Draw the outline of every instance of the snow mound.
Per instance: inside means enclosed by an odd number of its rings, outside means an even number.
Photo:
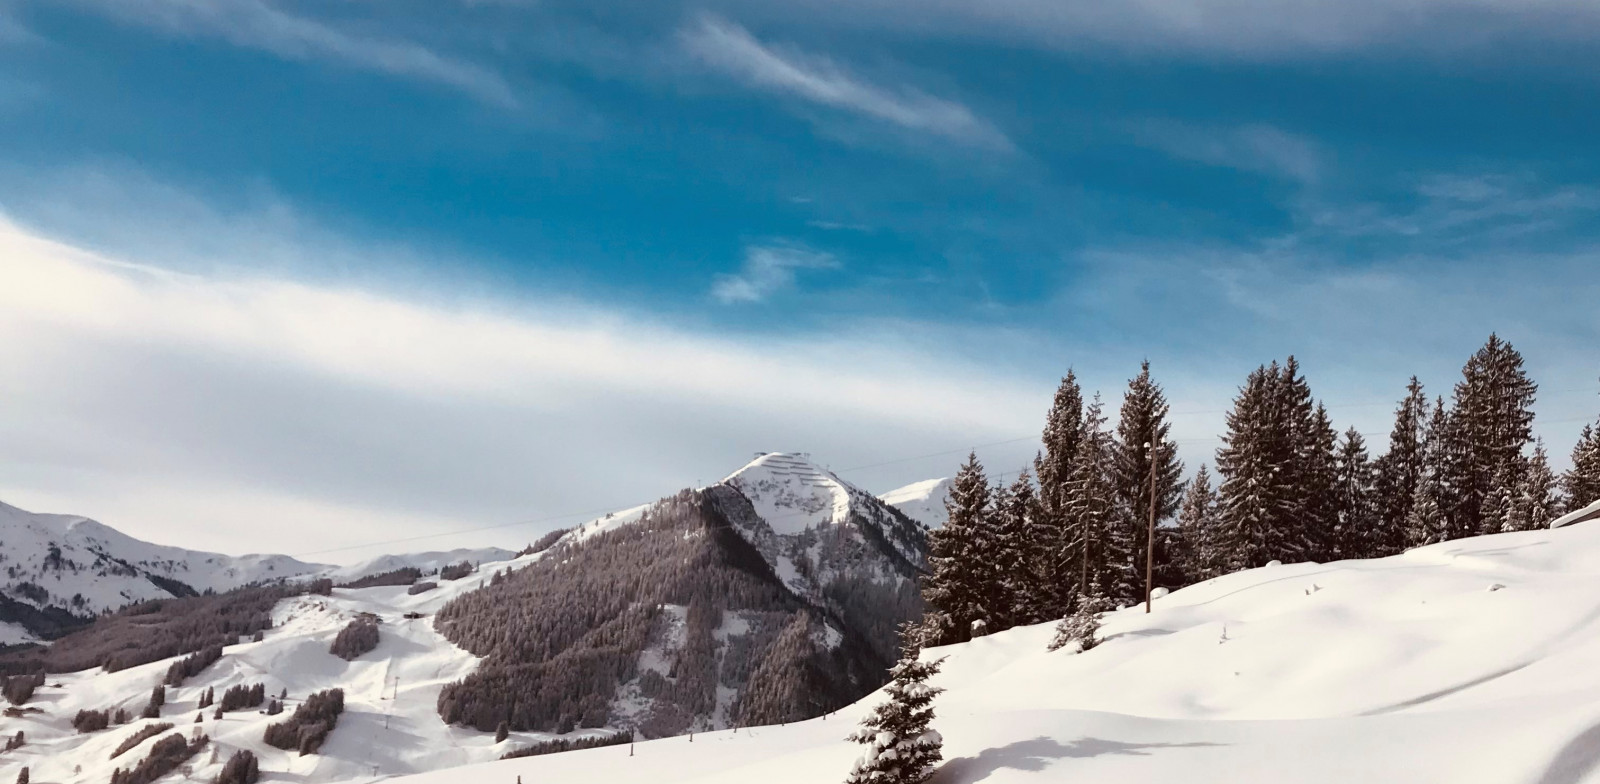
[[[1140,606],[1106,614],[1100,645],[1080,655],[1046,651],[1052,625],[1019,628],[924,654],[949,657],[932,685],[944,688],[933,724],[946,740],[938,784],[1028,784],[1063,781],[1344,784],[1349,782],[1487,784],[1578,784],[1600,780],[1600,667],[1600,525],[1459,539],[1379,560],[1292,564],[1228,575],[1160,597],[1148,616]],[[613,784],[760,782],[779,784],[842,780],[862,748],[841,740],[881,698],[881,692],[831,716],[781,727],[744,728],[618,747],[495,763],[404,778],[404,784],[463,784],[488,781],[603,781]]]

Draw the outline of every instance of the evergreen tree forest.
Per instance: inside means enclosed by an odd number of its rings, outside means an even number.
[[[1084,604],[1125,606],[1144,601],[1152,510],[1155,520],[1154,585],[1173,589],[1238,570],[1278,563],[1384,557],[1412,547],[1463,537],[1546,527],[1562,513],[1600,500],[1600,421],[1582,428],[1569,470],[1558,476],[1532,430],[1538,387],[1524,370],[1521,354],[1495,334],[1469,358],[1449,395],[1430,396],[1415,376],[1403,388],[1386,444],[1372,444],[1353,427],[1339,432],[1293,356],[1251,370],[1225,415],[1225,429],[1211,465],[1200,465],[1188,481],[1170,432],[1169,406],[1146,361],[1126,386],[1115,428],[1108,428],[1098,393],[1087,398],[1071,370],[1062,380],[1047,415],[1034,468],[1010,483],[990,481],[976,455],[970,455],[953,480],[947,506],[949,523],[929,535],[929,569],[922,588],[927,607],[919,642],[932,645],[964,641],[975,634],[1070,617]]]

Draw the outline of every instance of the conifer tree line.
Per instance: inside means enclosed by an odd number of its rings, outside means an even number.
[[[1187,483],[1170,430],[1168,401],[1145,361],[1123,395],[1115,429],[1108,428],[1106,409],[1098,394],[1087,399],[1070,369],[1051,402],[1034,466],[1009,483],[992,483],[973,454],[952,478],[945,525],[931,533],[923,594],[928,610],[919,635],[929,645],[964,641],[975,634],[1067,617],[1085,601],[1123,605],[1143,601],[1152,498],[1156,514],[1155,584],[1169,589],[1273,562],[1324,561],[1393,555],[1413,547],[1462,537],[1543,528],[1564,512],[1600,500],[1600,422],[1583,427],[1568,472],[1557,478],[1544,447],[1532,434],[1537,386],[1524,371],[1522,355],[1493,333],[1467,363],[1449,396],[1430,396],[1415,376],[1406,385],[1384,453],[1374,458],[1364,436],[1353,428],[1339,432],[1293,357],[1256,367],[1238,390],[1212,465],[1201,465]]]

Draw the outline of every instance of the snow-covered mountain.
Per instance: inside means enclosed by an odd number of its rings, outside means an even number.
[[[942,527],[947,520],[945,504],[949,495],[951,478],[941,478],[919,481],[877,496],[881,501],[896,508],[908,517],[930,529]]]
[[[0,503],[0,594],[13,602],[36,608],[52,608],[80,616],[90,616],[142,600],[228,590],[251,583],[314,574],[332,568],[280,555],[231,556],[153,544],[133,538],[91,519],[78,516],[33,513]]]
[[[715,485],[585,523],[542,552],[481,563],[475,573],[414,594],[405,586],[346,589],[282,600],[261,640],[226,646],[221,660],[169,691],[161,716],[183,732],[203,731],[213,744],[189,765],[192,780],[211,780],[234,751],[247,748],[259,757],[263,781],[329,782],[366,781],[488,761],[554,734],[515,726],[505,741],[494,740],[497,713],[486,728],[444,722],[439,713],[454,685],[507,667],[517,675],[503,688],[557,688],[567,664],[578,663],[587,680],[602,655],[622,645],[623,681],[584,685],[599,694],[604,726],[575,727],[568,737],[601,734],[617,728],[707,730],[743,724],[739,710],[801,710],[791,720],[848,704],[877,684],[858,680],[864,671],[884,664],[878,638],[916,608],[897,603],[916,596],[915,567],[923,559],[920,527],[858,488],[794,455],[764,455]],[[135,763],[142,748],[112,761],[109,752],[149,720],[82,735],[70,725],[77,711],[125,708],[137,715],[172,659],[110,672],[98,670],[51,676],[29,704],[44,712],[0,719],[0,734],[26,733],[27,745],[0,755],[0,780],[11,780],[25,764],[36,781],[102,784],[116,766]],[[600,642],[523,679],[530,664],[477,656],[439,630],[446,607],[479,603],[513,613],[534,606],[599,614],[607,601],[621,601],[622,615],[646,621],[637,629],[623,623],[587,627],[567,636]],[[203,691],[259,683],[271,694],[288,689],[290,711],[311,692],[344,688],[346,708],[320,754],[302,757],[263,744],[265,726],[275,720],[252,709],[228,713],[220,720],[197,706]],[[379,647],[348,662],[328,651],[340,628],[365,613],[379,618]],[[369,562],[356,571],[370,573],[426,564],[413,559]],[[644,585],[633,603],[627,582],[605,570],[621,563]],[[477,559],[456,551],[437,555],[442,564]],[[594,593],[571,589],[568,575],[588,579]],[[854,688],[847,700],[829,703],[842,688]],[[526,581],[527,595],[506,593]]]
[[[715,484],[594,520],[571,530],[546,551],[549,556],[439,610],[437,626],[447,638],[486,660],[479,672],[441,692],[440,711],[445,720],[487,730],[506,720],[515,728],[536,730],[605,725],[634,728],[649,738],[751,723],[800,719],[839,707],[880,683],[894,655],[896,626],[921,614],[917,578],[924,562],[925,535],[922,527],[869,494],[797,455],[770,452]]]
[[[1417,784],[1578,784],[1600,781],[1600,629],[1600,525],[1584,525],[1456,540],[1377,560],[1265,567],[1225,576],[1158,598],[1150,615],[1139,606],[1106,615],[1101,644],[1086,653],[1047,650],[1052,625],[1023,627],[923,654],[929,658],[948,657],[932,684],[947,689],[934,703],[945,761],[933,780],[939,784],[1038,784],[1068,782],[1239,784]],[[883,695],[880,691],[823,719],[639,743],[635,748],[605,748],[446,770],[402,779],[396,784],[474,784],[485,781],[604,781],[610,784],[804,784],[842,780],[863,748],[842,739]]]

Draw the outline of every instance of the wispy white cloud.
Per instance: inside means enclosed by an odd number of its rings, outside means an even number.
[[[95,251],[16,224],[0,224],[0,445],[0,499],[28,508],[90,514],[149,538],[226,551],[293,550],[299,552],[514,520],[543,520],[525,528],[428,544],[508,544],[580,518],[552,516],[643,502],[695,483],[713,481],[761,449],[808,450],[840,467],[988,442],[1030,431],[1049,390],[975,370],[964,360],[861,334],[762,337],[695,332],[592,303],[474,298],[465,293],[398,294],[370,283],[316,282],[287,273],[292,257],[392,269],[394,249],[339,241],[285,205],[268,214],[204,214],[198,199],[144,192],[139,220],[152,235],[174,230],[217,256],[209,267],[184,256],[176,273],[163,264],[168,244],[140,241],[125,231],[101,236]],[[761,270],[829,265],[820,254],[769,248],[752,252],[753,288],[766,291]],[[947,467],[906,465],[912,479]],[[202,239],[180,227],[191,220],[214,237]],[[132,244],[141,250],[132,258],[107,249]],[[877,473],[857,478],[870,484],[900,477]],[[162,223],[160,206],[176,203],[171,223]],[[137,194],[137,186],[102,189]]]
[[[918,133],[942,137],[972,145],[1005,150],[1013,148],[1009,139],[996,127],[959,102],[935,97],[912,87],[885,88],[853,74],[830,59],[788,47],[769,47],[737,24],[715,17],[706,16],[680,34],[683,47],[702,65],[761,90],[796,97],[812,103],[847,111]]]
[[[118,19],[181,35],[216,37],[241,47],[260,50],[294,62],[332,61],[363,70],[445,86],[498,106],[515,107],[519,101],[504,77],[489,68],[444,55],[415,42],[377,38],[348,32],[325,22],[288,12],[265,0],[141,0],[132,3],[121,0],[63,0],[93,9]]]
[[[724,304],[747,303],[758,303],[795,284],[798,270],[836,269],[840,263],[831,255],[795,247],[766,245],[746,247],[744,262],[739,273],[720,275],[715,278],[711,291],[713,297]]]
[[[1323,168],[1323,151],[1310,139],[1266,124],[1250,124],[1228,127],[1203,127],[1168,121],[1147,121],[1131,126],[1130,131],[1136,142],[1162,151],[1176,158],[1214,166],[1259,173],[1310,183],[1318,180]]]
[[[1463,243],[1482,248],[1489,242],[1507,242],[1544,236],[1557,241],[1566,235],[1566,229],[1584,222],[1592,223],[1600,213],[1600,189],[1586,185],[1550,185],[1527,173],[1482,172],[1433,174],[1419,178],[1413,185],[1415,200],[1408,206],[1368,204],[1314,204],[1304,208],[1305,234],[1341,237],[1407,238],[1435,249]]]
[[[909,34],[954,38],[988,38],[1064,50],[1106,49],[1167,58],[1201,56],[1264,60],[1290,60],[1373,51],[1404,55],[1490,50],[1508,40],[1524,39],[1584,42],[1600,37],[1600,6],[1588,0],[1300,0],[1291,4],[1273,0],[1131,0],[1122,3],[1091,0],[821,0],[810,4],[775,3],[770,0],[712,0],[719,5],[793,18],[811,24],[849,25],[893,29]]]

